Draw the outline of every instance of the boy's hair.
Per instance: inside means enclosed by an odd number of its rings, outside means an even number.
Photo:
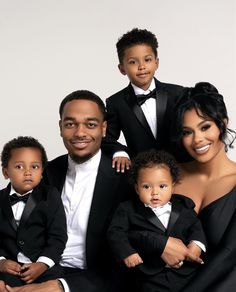
[[[41,152],[42,166],[44,168],[47,162],[47,157],[46,152],[44,148],[39,142],[39,141],[32,137],[28,136],[20,136],[18,137],[13,139],[6,143],[3,148],[1,155],[1,161],[2,167],[7,167],[12,155],[12,150],[22,148],[35,148],[39,150]]]
[[[59,109],[60,118],[62,118],[63,111],[66,104],[67,103],[74,100],[89,100],[95,102],[98,106],[102,115],[103,115],[103,119],[106,120],[106,110],[105,105],[101,98],[94,93],[90,91],[86,90],[79,90],[71,93],[64,98],[61,103]]]
[[[149,168],[157,166],[160,167],[168,167],[170,171],[171,176],[174,183],[178,182],[179,178],[179,168],[175,159],[172,155],[165,151],[152,149],[147,151],[141,152],[134,158],[131,165],[130,176],[130,181],[132,185],[136,184],[140,169],[145,168]]]
[[[125,53],[125,50],[135,45],[145,44],[151,47],[154,54],[157,59],[157,54],[158,42],[156,36],[151,32],[145,29],[142,29],[134,28],[130,31],[129,31],[119,38],[118,43],[117,41],[116,45],[119,61],[119,63],[122,64]]]

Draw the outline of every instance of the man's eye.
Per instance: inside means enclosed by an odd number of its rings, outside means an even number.
[[[96,126],[96,124],[94,123],[89,123],[87,124],[88,128],[95,128]]]
[[[63,125],[67,128],[71,128],[74,127],[74,123],[70,122],[68,122]]]

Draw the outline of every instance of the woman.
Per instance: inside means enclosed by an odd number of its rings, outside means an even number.
[[[206,256],[204,260],[205,264],[201,266],[198,273],[184,291],[197,291],[195,292],[208,291],[220,292],[229,291],[235,291],[236,283],[236,163],[230,160],[226,154],[228,147],[232,147],[233,142],[235,139],[236,132],[227,128],[228,120],[227,112],[222,95],[220,95],[215,87],[209,83],[202,82],[195,85],[195,87],[187,89],[177,106],[176,111],[175,124],[173,129],[174,137],[174,141],[183,147],[193,159],[193,161],[182,164],[182,177],[180,183],[176,185],[175,192],[190,197],[196,205],[195,209],[198,213],[203,225],[206,234],[208,245]]]

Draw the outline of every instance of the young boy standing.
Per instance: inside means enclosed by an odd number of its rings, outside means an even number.
[[[153,148],[158,149],[164,148],[169,150],[169,130],[173,107],[183,90],[182,86],[164,83],[157,80],[154,76],[159,64],[158,53],[157,54],[158,42],[156,36],[151,32],[145,29],[134,28],[122,36],[116,44],[119,61],[118,68],[123,75],[127,75],[130,82],[128,86],[110,97],[106,101],[108,117],[107,121],[108,125],[106,137],[103,144],[104,148],[107,145],[112,146],[113,153],[122,150],[128,151],[131,157],[136,155],[140,152]],[[113,157],[113,168],[117,163],[117,169],[124,171],[125,167],[129,167],[130,162],[128,158],[120,158],[125,154],[118,152]],[[115,142],[119,139],[122,130],[128,149],[122,145]]]
[[[108,240],[112,250],[118,262],[124,263],[126,267],[132,268],[135,281],[141,292],[157,291],[160,292],[168,291],[179,292],[194,275],[199,263],[203,263],[200,258],[202,248],[205,252],[206,239],[201,224],[194,209],[194,204],[192,200],[182,195],[173,195],[173,186],[178,180],[179,170],[173,157],[169,154],[162,151],[151,150],[145,152],[139,153],[132,163],[131,172],[131,179],[138,195],[135,199],[121,203],[115,213],[108,232]],[[172,238],[181,240],[186,247],[188,252],[185,259],[181,258],[171,266],[166,263],[164,254],[168,241]]]
[[[2,170],[3,174],[6,179],[11,179],[9,184],[6,189],[0,190],[0,279],[10,286],[17,286],[34,282],[38,282],[49,279],[57,278],[60,268],[58,264],[67,240],[66,219],[63,205],[59,194],[55,188],[44,185],[41,181],[42,173],[47,161],[46,153],[42,145],[35,139],[31,137],[23,137],[21,136],[6,143],[1,154]]]

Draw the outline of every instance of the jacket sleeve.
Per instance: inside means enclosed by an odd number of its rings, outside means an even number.
[[[120,138],[121,128],[118,116],[115,109],[113,107],[113,103],[109,98],[106,100],[107,114],[107,127],[106,136],[103,138],[101,146],[102,150],[109,155],[113,155],[115,152],[120,151],[124,151],[128,153],[128,148],[124,145],[118,142],[119,136]]]
[[[107,232],[107,237],[109,245],[116,259],[120,262],[123,260],[128,256],[134,253],[136,253],[136,251],[131,245],[128,238],[128,232],[130,227],[127,209],[123,206],[125,205],[121,203],[115,213],[112,220]]]

